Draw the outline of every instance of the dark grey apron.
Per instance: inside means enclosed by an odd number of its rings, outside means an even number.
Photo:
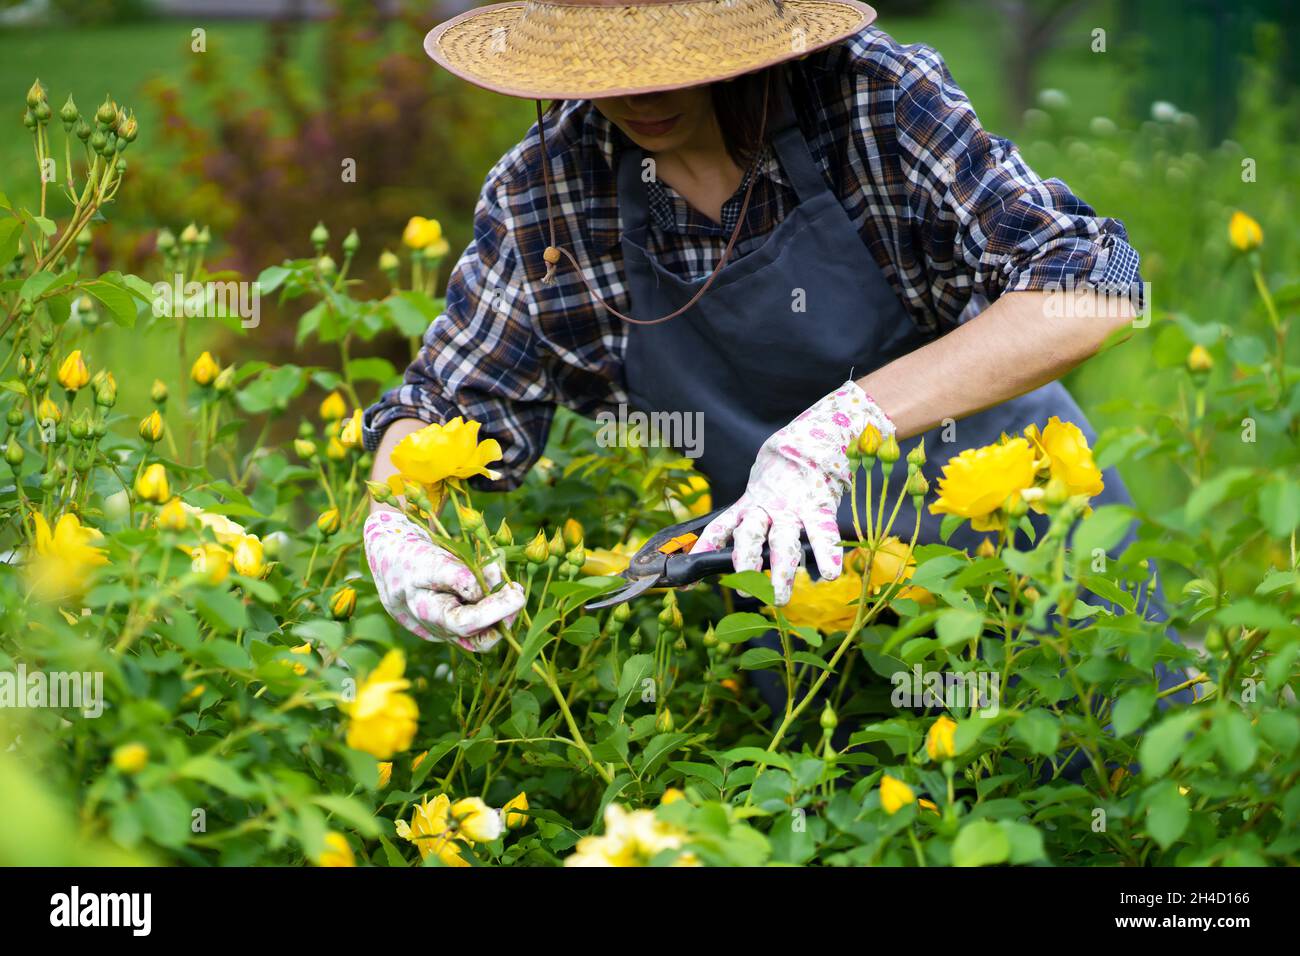
[[[726,265],[697,304],[688,313],[656,325],[629,325],[625,362],[625,384],[631,405],[643,412],[701,413],[703,441],[697,467],[709,479],[715,508],[733,502],[743,493],[756,454],[766,438],[849,377],[858,378],[931,341],[911,320],[818,168],[795,119],[784,79],[776,83],[779,108],[771,139],[781,165],[799,201],[760,246]],[[648,206],[640,149],[628,144],[619,159],[618,183],[625,276],[630,292],[630,315],[647,320],[679,309],[708,277],[682,279],[668,271],[647,251]],[[1044,425],[1053,414],[1078,425],[1092,444],[1097,436],[1064,386],[1055,382],[983,412],[900,443],[904,454],[924,438],[928,461],[923,471],[933,487],[944,464],[961,450],[995,442],[1002,433],[1019,434],[1029,423]],[[784,686],[774,673],[757,669],[749,675],[775,714],[784,708]],[[1104,471],[1105,488],[1093,504],[1132,503],[1118,472]],[[922,510],[919,543],[938,542],[941,518]],[[916,513],[907,497],[893,528],[905,541],[911,536]],[[984,536],[963,525],[947,543],[972,551]],[[852,536],[851,502],[846,494],[838,516],[843,534]],[[904,468],[896,468],[888,506],[892,508]],[[1157,585],[1149,614],[1163,620]],[[1160,683],[1168,688],[1176,678],[1160,665]],[[1040,536],[1046,528],[1046,516],[1030,515]],[[773,631],[752,643],[776,648]],[[865,482],[858,481],[859,509],[864,508]],[[806,311],[792,308],[801,289]],[[878,464],[872,487],[879,490],[882,478]]]
[[[776,82],[779,110],[772,135],[775,152],[800,201],[758,248],[725,266],[709,291],[684,315],[657,325],[629,325],[624,381],[632,405],[643,412],[701,413],[703,441],[697,467],[710,481],[715,508],[741,496],[756,454],[766,438],[849,377],[859,378],[932,340],[910,319],[816,164],[795,119],[784,80]],[[630,145],[620,156],[618,179],[625,275],[630,289],[631,316],[648,319],[674,311],[691,298],[705,279],[681,279],[662,267],[647,251],[648,206],[640,150]],[[1017,434],[1029,423],[1044,425],[1053,414],[1077,424],[1092,443],[1097,436],[1063,385],[1054,382],[1006,403],[900,443],[904,454],[924,438],[928,462],[923,470],[933,487],[944,464],[962,449],[995,442],[1002,433]],[[1096,504],[1131,502],[1117,471],[1108,469]],[[922,510],[920,542],[938,542],[941,518]],[[905,541],[910,537],[916,514],[907,498],[893,528]],[[963,525],[948,542],[956,547],[974,549],[982,536]],[[846,494],[838,516],[845,535],[852,532],[851,505]],[[897,468],[889,501],[891,508],[904,470]],[[859,482],[859,504],[862,508],[866,482]],[[806,311],[794,310],[800,294]],[[882,487],[879,472],[872,487]]]

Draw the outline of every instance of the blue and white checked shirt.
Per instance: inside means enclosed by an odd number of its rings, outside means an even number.
[[[1138,258],[1120,221],[1100,217],[1059,180],[1038,178],[1011,142],[986,132],[940,56],[927,46],[900,44],[878,29],[868,28],[852,38],[791,64],[794,109],[817,162],[911,319],[927,331],[947,331],[970,314],[967,306],[1010,292],[1069,286],[1128,290],[1138,281]],[[626,327],[594,302],[568,262],[561,260],[554,284],[542,284],[548,225],[537,127],[490,170],[476,208],[473,240],[449,276],[445,312],[432,323],[401,385],[383,395],[365,414],[365,443],[373,450],[389,424],[404,417],[438,422],[459,415],[482,422],[481,438],[497,438],[503,449],[500,480],[473,479],[480,489],[515,488],[542,452],[556,404],[590,416],[626,401],[622,377]],[[623,273],[616,185],[617,155],[627,140],[587,101],[571,101],[545,118],[557,243],[569,246],[605,299],[622,312],[631,311]],[[705,276],[715,267],[737,217],[748,176],[714,224],[664,184],[651,180],[648,248],[666,268],[681,276]],[[797,200],[770,147],[762,155],[749,214],[733,255],[737,258],[759,246]]]

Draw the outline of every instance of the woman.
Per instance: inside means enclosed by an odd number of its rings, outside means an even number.
[[[502,477],[480,487],[513,488],[541,453],[556,404],[590,415],[627,403],[641,411],[703,415],[703,454],[697,463],[718,502],[735,502],[704,530],[697,548],[733,546],[736,569],[758,569],[767,543],[777,604],[787,602],[806,534],[822,578],[840,574],[840,530],[849,528],[847,447],[869,423],[909,448],[924,437],[932,476],[955,453],[1057,415],[1095,436],[1059,379],[1133,315],[1112,296],[1138,287],[1137,257],[1118,221],[1099,217],[1059,181],[1038,179],[1009,142],[986,133],[937,53],[923,46],[902,46],[871,25],[875,11],[856,0],[534,0],[473,10],[432,30],[424,46],[439,64],[477,85],[538,101],[538,124],[490,170],[476,210],[474,239],[450,276],[445,313],[433,323],[403,382],[366,413],[366,446],[376,450],[375,478],[391,474],[390,451],[411,430],[462,414],[503,445]],[[384,607],[415,634],[485,651],[524,602],[517,586],[484,596],[465,567],[394,509],[377,506],[366,527],[367,552]],[[1110,471],[1099,502],[1128,501],[1118,475]],[[938,540],[938,518],[922,514],[922,540]],[[978,538],[964,531],[949,542],[971,548]],[[905,506],[896,526],[911,529],[915,515]]]

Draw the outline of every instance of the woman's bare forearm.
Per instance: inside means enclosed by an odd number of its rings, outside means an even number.
[[[386,479],[397,471],[390,461],[392,450],[405,437],[429,424],[417,419],[398,419],[388,426],[375,453],[370,478],[376,482],[386,483]],[[371,511],[386,510],[398,510],[389,505],[371,500]]]
[[[916,435],[942,423],[946,419],[959,419],[1018,396],[1058,378],[1094,354],[1112,331],[1131,322],[1132,310],[1126,301],[1087,291],[1075,293],[1049,292],[1025,292],[1006,294],[979,315],[948,334],[858,380],[859,384],[894,421],[900,438]],[[1051,296],[1063,298],[1048,308]]]

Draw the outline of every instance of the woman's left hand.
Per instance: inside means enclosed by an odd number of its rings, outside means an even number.
[[[762,569],[763,542],[769,544],[771,573],[777,606],[788,603],[802,554],[801,531],[807,534],[822,578],[831,581],[840,575],[843,559],[837,515],[839,503],[851,480],[847,451],[869,424],[876,426],[883,438],[895,433],[891,420],[857,384],[850,381],[831,392],[767,439],[757,454],[744,494],[706,527],[691,552],[697,553],[721,549],[729,538],[733,541],[733,565],[737,571]]]

